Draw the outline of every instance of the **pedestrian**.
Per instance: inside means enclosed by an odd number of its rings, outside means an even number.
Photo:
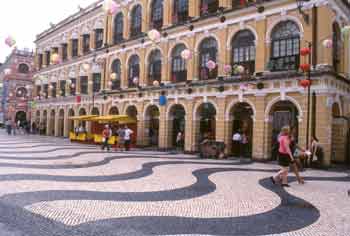
[[[108,141],[109,143],[109,139],[111,135],[111,131],[108,125],[105,125],[105,126],[102,133],[102,149],[103,151],[106,147],[108,152],[109,150],[110,152],[110,147]]]
[[[244,132],[241,136],[241,156],[244,158],[248,157],[248,146],[249,144],[248,137]]]
[[[232,138],[233,144],[233,153],[236,157],[240,157],[241,151],[241,144],[242,138],[240,130],[237,130],[234,134]]]
[[[288,178],[287,180],[288,174],[288,169],[290,164],[294,162],[294,158],[291,152],[290,147],[291,140],[290,139],[290,126],[286,126],[282,128],[280,137],[278,138],[279,143],[278,158],[278,162],[281,167],[281,169],[275,176],[271,177],[271,181],[275,184],[281,181],[281,186],[284,187],[290,187],[288,184]]]
[[[315,160],[317,163],[317,165],[320,169],[322,166],[324,156],[324,152],[322,147],[319,142],[318,138],[314,136],[312,136],[311,143],[311,151],[310,162],[309,160],[310,166]]]
[[[7,133],[9,134],[7,135],[11,135],[12,131],[12,124],[10,120],[8,118],[5,123]]]
[[[127,125],[125,125],[124,130],[124,139],[125,151],[129,151],[130,149],[131,137],[134,132],[130,129],[129,129]]]
[[[183,135],[181,131],[179,131],[176,138],[176,146],[178,150],[181,150],[183,147]]]
[[[301,159],[303,158],[305,154],[305,150],[300,147],[297,143],[296,138],[292,135],[290,135],[290,149],[294,159],[294,163],[291,163],[291,167],[296,176],[298,181],[300,184],[304,184],[304,180],[303,179],[300,175],[299,170],[301,170],[303,166],[302,165]]]
[[[118,146],[121,151],[126,147],[124,147],[125,141],[124,139],[125,135],[125,131],[123,127],[119,126],[117,131],[116,134],[117,132],[118,141],[116,149],[117,149]]]
[[[12,133],[15,137],[16,135],[17,126],[15,121],[13,121],[12,124]]]

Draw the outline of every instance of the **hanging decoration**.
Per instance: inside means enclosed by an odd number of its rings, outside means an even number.
[[[139,81],[138,77],[134,77],[133,80],[133,82],[136,86],[139,82]]]
[[[66,82],[68,83],[66,84],[71,84],[72,82],[71,78],[70,80],[69,78]]]
[[[111,87],[113,83],[111,82],[113,81],[109,81],[108,84],[109,87]]]
[[[303,56],[306,56],[310,54],[310,48],[309,47],[305,47],[300,50],[300,54]]]
[[[207,61],[206,66],[209,70],[211,70],[215,69],[217,65],[215,64],[217,63],[212,60],[208,60],[210,61]]]
[[[76,103],[80,103],[81,101],[81,96],[76,96]]]
[[[192,57],[192,52],[188,49],[184,49],[181,53],[181,57],[185,60],[190,60]]]
[[[71,85],[71,88],[75,89],[73,88],[75,88],[75,84],[73,82]]]
[[[51,63],[54,64],[58,64],[60,62],[60,58],[58,53],[53,53],[51,56]]]
[[[239,74],[241,74],[245,72],[245,70],[244,66],[240,65],[238,65],[237,67],[236,65],[235,71]]]
[[[160,84],[158,80],[154,80],[156,81],[153,81],[153,86],[154,86],[158,87]]]
[[[155,29],[151,29],[153,30],[150,30],[147,34],[150,40],[153,41],[159,41],[159,40],[161,36],[160,32]]]
[[[328,48],[332,48],[333,44],[333,41],[330,39],[325,39],[322,44],[323,44],[324,47],[330,49]]]
[[[225,73],[227,74],[231,74],[232,72],[232,66],[230,65],[224,65],[224,69],[223,67]]]
[[[300,69],[304,72],[308,72],[309,71],[311,67],[310,64],[306,63],[300,65]]]
[[[9,68],[8,68],[4,70],[5,75],[7,75],[11,74],[12,70]]]
[[[117,11],[119,7],[117,3],[113,0],[105,0],[103,6],[103,10],[104,10],[106,14],[110,15],[114,15]]]
[[[248,89],[248,84],[241,84],[240,86],[240,90],[243,91],[249,90]]]
[[[90,64],[86,63],[85,62],[82,66],[82,68],[86,71],[90,70]]]
[[[307,87],[311,86],[311,80],[307,79],[304,79],[300,81],[300,85],[304,88],[309,88]]]
[[[13,37],[9,36],[7,38],[6,36],[5,43],[6,45],[10,47],[13,47],[16,43],[15,39]]]
[[[115,73],[111,73],[110,77],[112,81],[113,80],[116,80],[117,78],[117,74]]]

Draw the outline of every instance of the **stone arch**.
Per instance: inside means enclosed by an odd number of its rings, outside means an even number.
[[[275,103],[286,100],[289,101],[295,105],[298,111],[299,115],[299,122],[301,122],[303,118],[303,111],[301,106],[297,100],[289,96],[286,96],[285,99],[282,99],[281,95],[270,100],[267,105],[265,109],[265,121],[267,122],[269,120],[269,116],[271,109]]]
[[[302,23],[300,19],[297,17],[289,15],[288,15],[281,17],[275,20],[270,24],[268,24],[268,29],[267,29],[265,38],[267,43],[270,43],[271,41],[271,35],[274,29],[279,23],[287,21],[291,21],[295,23],[296,23],[299,28],[300,35],[300,39],[302,39],[304,34],[304,28]]]
[[[144,144],[147,146],[158,146],[160,142],[159,143],[160,135],[160,108],[157,104],[153,104],[149,103],[151,104],[146,105],[144,109],[144,126],[145,124],[144,131],[144,135],[143,135],[145,142]]]
[[[253,121],[255,121],[257,112],[255,106],[253,102],[246,98],[242,98],[244,99],[241,101],[239,99],[235,99],[230,102],[227,106],[225,113],[225,121],[230,121],[230,114],[232,109],[236,104],[241,103],[245,103],[249,104],[253,111]]]
[[[129,64],[129,60],[130,62],[131,57],[135,55],[138,56],[138,57],[140,61],[140,65],[142,61],[141,60],[140,53],[136,51],[133,52],[129,53],[126,59],[126,66],[130,65]]]
[[[58,117],[58,128],[57,133],[59,137],[65,136],[64,135],[64,127],[65,119],[64,121],[65,117],[65,112],[63,108],[61,108],[60,110],[59,108]]]
[[[124,114],[137,119],[138,115],[138,110],[136,104],[130,104],[126,106],[125,107],[123,114]],[[137,113],[135,114],[130,114],[132,113]]]
[[[179,103],[172,103],[167,107],[166,116],[166,123],[167,121],[166,130],[166,146],[169,147],[175,147],[183,149],[184,147],[186,128],[186,122],[191,122],[186,119],[186,115],[187,113],[185,104]],[[180,142],[177,142],[177,137],[181,132],[181,137],[182,137]]]
[[[255,47],[259,39],[257,32],[255,28],[249,25],[244,25],[244,27],[243,28],[239,27],[240,28],[235,28],[229,33],[228,38],[226,45],[226,46],[227,49],[231,49],[231,43],[233,39],[237,34],[238,33],[244,30],[249,30],[254,35],[255,39]]]
[[[178,46],[182,44],[185,45],[185,46],[188,50],[190,48],[187,42],[183,40],[179,40],[171,47],[170,47],[167,54],[169,59],[171,59],[173,50]]]
[[[108,66],[111,71],[112,69],[112,68],[114,61],[119,60],[122,64],[123,61],[121,57],[119,56],[121,55],[116,55],[112,57],[109,59],[109,65]]]
[[[208,100],[204,99],[196,103],[193,109],[193,119],[196,119],[198,110],[202,104],[203,105],[204,103],[208,103],[212,104],[217,112],[219,111],[219,108],[217,104],[213,100],[209,99]]]
[[[109,110],[108,114],[109,112],[109,115],[119,115],[119,110],[117,106],[112,106]]]
[[[164,58],[164,54],[162,49],[160,48],[162,47],[156,46],[152,46],[151,48],[147,50],[145,56],[145,60],[144,62],[146,66],[149,64],[149,58],[153,51],[158,50],[159,50],[161,54],[162,61],[163,63]]]
[[[96,107],[92,107],[90,113],[92,115],[101,115],[100,110],[99,108],[95,106]]]
[[[168,107],[167,105],[166,114],[166,118],[167,120],[171,118],[170,113],[172,108],[177,105],[181,105],[185,110],[186,114],[188,114],[187,108],[185,103],[181,102],[174,102],[176,101],[169,103]]]
[[[68,132],[73,132],[74,130],[74,121],[70,119],[68,119],[67,128]],[[74,117],[76,113],[73,108],[70,108],[68,111],[68,117]]]
[[[157,110],[160,110],[160,106],[158,104],[152,103],[147,103],[149,104],[145,105],[143,115],[143,119],[146,119],[147,110],[150,108],[148,107],[155,106],[159,109]]]
[[[218,47],[217,49],[218,53],[217,57],[219,58],[219,56],[220,50],[219,50],[221,47],[220,42],[221,44],[220,38],[214,33],[210,33],[208,34],[204,34],[200,36],[196,43],[195,47],[196,53],[199,53],[199,48],[201,44],[205,39],[210,38],[211,38],[211,37],[215,39]]]

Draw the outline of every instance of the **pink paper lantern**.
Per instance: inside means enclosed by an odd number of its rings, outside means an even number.
[[[224,71],[227,75],[228,74],[232,72],[232,68],[231,65],[224,65]]]
[[[160,32],[155,29],[153,29],[149,31],[147,35],[148,35],[149,39],[153,41],[157,41],[159,40],[161,36]]]
[[[61,61],[60,60],[59,54],[55,53],[51,55],[51,61],[53,64],[57,64]]]
[[[16,42],[13,37],[9,36],[5,39],[5,44],[10,47],[13,47],[16,43]]]
[[[241,74],[244,73],[245,69],[242,65],[238,65],[236,69],[237,73]]]
[[[210,60],[206,63],[206,67],[210,70],[212,70],[216,68],[216,62],[212,61],[214,60]]]
[[[113,0],[105,0],[103,6],[103,8],[106,13],[106,14],[110,15],[114,15],[117,11],[119,7],[117,3]]]
[[[134,77],[133,79],[133,83],[136,85],[137,85],[139,81],[138,77]]]
[[[184,60],[188,60],[192,58],[192,53],[189,49],[185,49],[181,52],[181,56]]]
[[[159,81],[155,80],[154,82],[153,80],[153,86],[159,87],[158,86],[160,85]]]
[[[330,49],[328,48],[332,48],[333,44],[333,41],[330,39],[326,39],[323,41],[323,45],[324,47]]]
[[[248,85],[246,84],[241,84],[240,86],[240,90],[244,91],[248,89]]]
[[[113,80],[116,80],[117,78],[117,74],[115,73],[111,73],[110,77],[112,81]]]

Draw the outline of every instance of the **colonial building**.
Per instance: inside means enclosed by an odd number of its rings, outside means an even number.
[[[34,64],[34,53],[26,49],[24,50],[14,49],[0,68],[0,81],[2,82],[1,105],[1,109],[3,113],[2,121],[9,119],[15,121],[25,121],[23,120],[29,121],[31,118],[31,104],[32,98],[31,98],[33,86],[33,75],[35,67]]]
[[[38,105],[33,115],[38,122],[46,123],[48,135],[66,136],[75,124],[67,117],[88,114],[127,114],[137,119],[137,144],[141,146],[153,145],[164,149],[173,147],[177,132],[182,131],[185,135],[185,150],[191,152],[197,151],[199,142],[204,134],[226,143],[226,152],[231,153],[232,134],[241,129],[248,137],[252,158],[263,160],[271,158],[273,144],[282,125],[291,125],[300,145],[306,146],[307,134],[317,136],[325,150],[324,164],[328,165],[333,161],[345,162],[346,158],[346,146],[349,146],[350,88],[349,72],[350,66],[348,28],[350,11],[348,2],[339,0],[314,0],[306,1],[284,0],[190,0],[120,0],[118,10],[111,15],[105,12],[101,1],[83,9],[37,36],[35,92]],[[312,84],[308,92],[306,76],[311,78]],[[300,68],[307,72],[311,64],[310,74],[302,72]]]

